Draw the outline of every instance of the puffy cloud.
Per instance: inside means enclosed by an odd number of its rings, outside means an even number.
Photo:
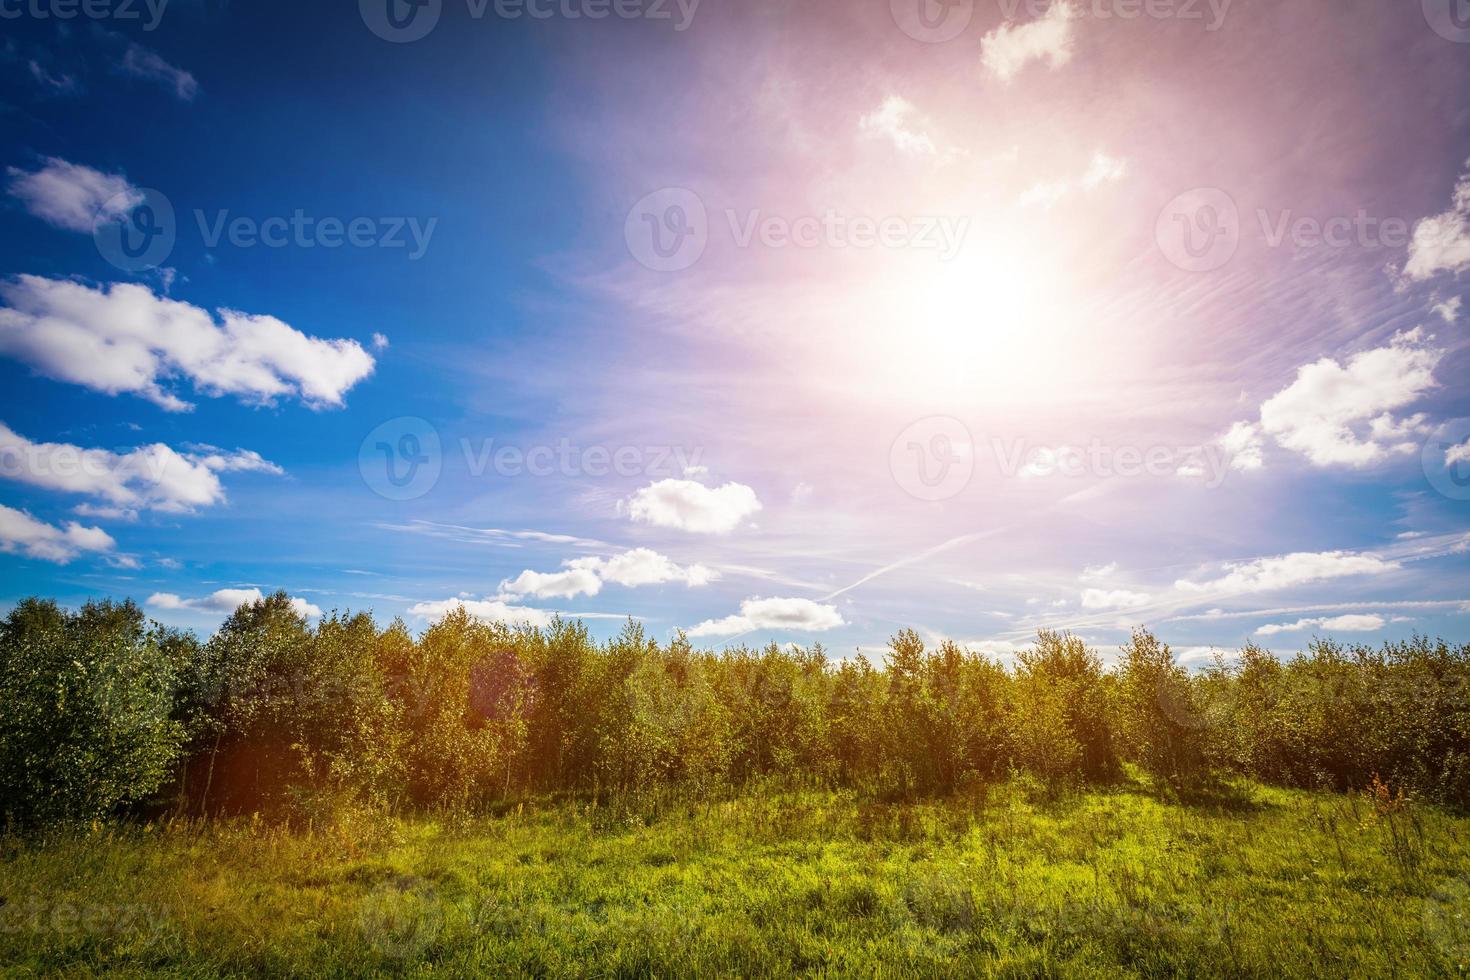
[[[1238,594],[1272,591],[1324,580],[1363,574],[1379,574],[1397,569],[1398,564],[1372,555],[1334,551],[1317,553],[1294,553],[1283,556],[1256,559],[1248,562],[1227,563],[1224,567],[1225,574],[1215,579],[1198,582],[1179,580],[1175,584],[1181,591]]]
[[[1459,463],[1470,463],[1470,438],[1464,442],[1450,447],[1445,452],[1445,464],[1447,468]]]
[[[818,632],[846,625],[836,607],[801,598],[762,598],[756,597],[742,601],[739,613],[716,620],[705,620],[687,631],[690,637],[728,636],[760,629]]]
[[[723,534],[732,531],[747,517],[762,509],[753,488],[732,481],[714,489],[692,480],[663,479],[638,490],[628,502],[628,511],[632,520],[697,533]]]
[[[542,573],[529,570],[524,571],[514,579],[506,580],[501,587],[503,591],[516,595],[529,595],[539,598],[571,598],[582,594],[595,595],[600,591],[603,582],[592,569],[570,567],[560,572]]]
[[[679,566],[664,555],[646,548],[636,548],[610,558],[587,558],[575,560],[572,566],[594,570],[605,581],[628,587],[677,582],[693,587],[703,586],[719,578],[719,573],[703,565]]]
[[[1458,296],[1450,299],[1433,307],[1433,312],[1438,315],[1447,323],[1453,324],[1458,318],[1462,303],[1462,299]]]
[[[882,103],[879,108],[861,117],[859,123],[860,133],[871,138],[881,138],[889,141],[902,152],[911,155],[934,155],[937,151],[934,143],[927,133],[914,128],[913,121],[916,113],[913,105],[898,95],[889,95]]]
[[[1404,275],[1411,281],[1424,281],[1443,271],[1458,273],[1470,267],[1470,171],[1461,176],[1454,190],[1450,209],[1441,214],[1423,219],[1416,226],[1409,247],[1409,256],[1404,268]]]
[[[1065,0],[1058,0],[1051,5],[1043,16],[1026,24],[1018,25],[1008,21],[984,36],[981,43],[981,60],[985,68],[1002,81],[1008,81],[1031,61],[1047,59],[1053,69],[1063,66],[1070,60],[1072,52],[1072,22],[1079,15],[1073,5]]]
[[[1301,619],[1291,624],[1270,624],[1259,627],[1255,632],[1263,636],[1289,632],[1298,632],[1310,629],[1320,629],[1331,632],[1365,632],[1381,629],[1386,621],[1382,616],[1371,614],[1351,614],[1336,617]]]
[[[23,275],[0,285],[0,296],[9,306],[0,308],[0,353],[21,360],[43,375],[111,394],[133,393],[174,412],[193,407],[164,387],[173,376],[189,377],[197,391],[210,395],[234,395],[253,403],[271,403],[279,397],[298,397],[312,407],[341,406],[346,392],[373,372],[375,360],[354,340],[313,338],[272,317],[221,309],[218,320],[207,310],[162,296],[141,285],[120,283],[98,289],[70,281]]]
[[[50,489],[86,495],[106,501],[109,506],[79,508],[78,512],[97,517],[127,518],[140,510],[185,512],[219,503],[226,497],[218,472],[260,472],[279,475],[282,470],[253,451],[239,450],[231,453],[212,447],[193,447],[199,451],[181,453],[161,443],[135,448],[123,454],[62,443],[36,443],[0,423],[0,477]]]
[[[173,93],[180,101],[191,102],[196,98],[199,88],[197,81],[191,73],[170,64],[155,52],[135,43],[130,43],[117,66],[124,74],[158,83]]]
[[[1395,335],[1388,345],[1354,354],[1344,365],[1329,357],[1299,368],[1294,382],[1261,405],[1259,426],[1244,422],[1238,423],[1218,441],[1230,454],[1235,469],[1258,469],[1262,464],[1262,433],[1269,435],[1281,446],[1304,455],[1316,467],[1343,465],[1361,467],[1379,462],[1394,454],[1404,455],[1418,451],[1421,436],[1428,431],[1423,414],[1397,418],[1391,413],[1413,402],[1435,386],[1434,371],[1445,351],[1429,346],[1421,328]]]
[[[1264,464],[1264,442],[1260,426],[1245,422],[1237,422],[1222,436],[1217,440],[1217,444],[1226,452],[1230,468],[1245,471],[1260,470]]]
[[[409,610],[410,615],[421,616],[436,622],[456,610],[462,608],[473,617],[488,622],[497,622],[512,626],[521,625],[544,627],[550,624],[555,614],[550,611],[514,605],[499,597],[477,600],[461,598],[415,603]]]
[[[196,610],[228,615],[240,607],[261,601],[265,596],[259,588],[220,589],[208,596],[197,598],[184,598],[172,593],[155,593],[147,599],[146,604],[151,607],[166,610]],[[298,615],[308,618],[320,618],[323,614],[319,607],[299,597],[290,597],[290,605]]]
[[[564,571],[544,573],[526,570],[514,579],[503,582],[501,587],[504,592],[516,595],[531,595],[538,598],[573,597],[581,594],[596,595],[605,582],[628,587],[679,582],[691,587],[702,586],[719,578],[719,573],[702,565],[680,566],[665,556],[648,548],[636,548],[609,558],[587,557],[569,560],[563,563]]]
[[[1087,609],[1109,609],[1134,608],[1147,604],[1151,599],[1150,594],[1120,589],[1116,590],[1094,589],[1084,589],[1081,596],[1082,606]]]
[[[143,202],[144,194],[123,176],[106,174],[94,169],[57,158],[46,158],[42,170],[30,172],[10,167],[7,172],[11,179],[9,193],[24,204],[32,214],[59,228],[91,235],[97,218],[119,218]]]
[[[100,528],[83,526],[73,521],[60,528],[42,522],[23,512],[0,504],[0,552],[18,554],[59,564],[67,564],[84,552],[107,553],[115,550],[116,542]]]

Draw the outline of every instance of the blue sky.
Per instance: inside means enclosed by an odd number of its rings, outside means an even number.
[[[705,644],[819,641],[835,654],[874,649],[902,625],[1005,657],[1041,627],[1071,627],[1106,650],[1146,623],[1194,660],[1250,639],[1286,652],[1318,635],[1371,640],[1420,632],[1470,639],[1470,402],[1464,297],[1470,264],[1470,36],[1439,6],[1312,2],[1074,3],[623,4],[621,17],[592,0],[523,6],[390,2],[417,39],[384,39],[388,0],[326,5],[175,0],[162,6],[104,4],[65,20],[66,0],[8,0],[0,16],[0,608],[28,595],[137,598],[159,621],[209,632],[251,590],[287,589],[306,612],[364,608],[422,629],[458,601],[481,615],[537,624],[555,612],[586,617],[603,636],[634,615],[662,638],[683,627]],[[121,235],[162,250],[133,260],[115,249]]]

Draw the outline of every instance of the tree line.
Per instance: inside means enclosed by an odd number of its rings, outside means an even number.
[[[1112,667],[1074,634],[1044,631],[1008,665],[950,642],[928,647],[912,629],[894,635],[880,664],[859,657],[831,660],[820,646],[696,651],[682,634],[661,644],[632,620],[611,640],[596,642],[581,622],[559,620],[542,629],[480,622],[459,609],[416,637],[399,621],[381,630],[368,614],[331,614],[312,627],[280,593],[238,608],[208,641],[149,621],[134,602],[91,602],[73,612],[40,598],[21,601],[0,624],[0,821],[21,828],[148,810],[200,815],[308,809],[348,801],[389,811],[411,808],[475,808],[534,793],[569,792],[600,798],[661,788],[711,795],[772,778],[902,797],[942,794],[1020,774],[1053,787],[1117,780],[1125,763],[1137,766],[1167,793],[1199,793],[1235,773],[1279,785],[1345,790],[1379,784],[1452,807],[1470,807],[1470,647],[1422,637],[1374,646],[1318,641],[1285,662],[1253,645],[1191,672],[1150,631],[1137,630]]]

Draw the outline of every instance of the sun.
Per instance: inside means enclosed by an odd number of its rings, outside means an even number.
[[[871,352],[869,367],[884,378],[889,391],[903,397],[922,397],[968,404],[1017,404],[1044,397],[1061,361],[1068,357],[1069,340],[1080,325],[1066,270],[1046,260],[1045,252],[1025,236],[992,230],[947,261],[934,256],[896,256],[872,282],[860,290],[866,338]]]

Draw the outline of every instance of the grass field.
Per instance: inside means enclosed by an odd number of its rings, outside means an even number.
[[[792,972],[873,975],[1305,975],[1456,976],[1470,969],[1470,819],[1389,801],[1243,786],[1230,798],[1194,806],[1163,802],[1137,784],[1049,799],[1013,783],[976,795],[930,803],[886,804],[847,794],[755,792],[727,802],[610,807],[548,801],[468,820],[334,821],[326,827],[290,830],[256,821],[93,828],[38,843],[5,842],[0,872],[0,959],[9,974],[346,975],[377,971],[443,976],[477,973],[594,976],[770,975]]]

